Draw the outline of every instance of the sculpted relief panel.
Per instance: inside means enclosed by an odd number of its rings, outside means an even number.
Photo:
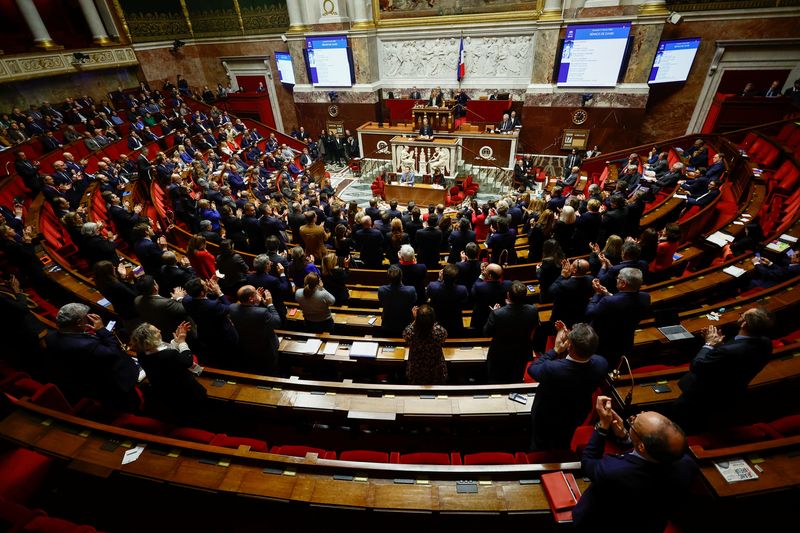
[[[382,41],[380,46],[381,58],[380,72],[382,82],[387,82],[412,80],[435,83],[455,80],[460,40],[456,38],[436,38],[424,40]],[[464,37],[464,58],[466,73],[463,82],[467,84],[474,82],[496,81],[498,77],[527,86],[531,79],[533,39],[531,35],[519,36],[489,37]]]

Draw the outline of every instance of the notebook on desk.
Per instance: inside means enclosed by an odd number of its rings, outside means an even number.
[[[693,334],[680,324],[678,313],[676,309],[654,310],[654,317],[657,328],[669,341],[674,341],[694,338]]]

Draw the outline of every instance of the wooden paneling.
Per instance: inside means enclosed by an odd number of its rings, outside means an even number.
[[[338,104],[339,115],[333,118],[328,115],[329,103],[298,103],[296,106],[299,122],[298,126],[302,126],[316,139],[328,120],[334,120],[343,121],[345,129],[349,129],[354,134],[357,127],[367,122],[377,121],[378,103],[366,104],[346,103]],[[291,131],[291,124],[284,123],[286,131]]]

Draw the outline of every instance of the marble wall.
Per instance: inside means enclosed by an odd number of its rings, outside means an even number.
[[[228,85],[227,75],[219,57],[236,56],[269,56],[271,69],[274,76],[273,82],[278,99],[278,105],[285,127],[297,123],[297,117],[292,86],[283,85],[278,81],[278,72],[274,57],[276,51],[287,52],[287,45],[278,39],[236,42],[196,43],[185,46],[177,53],[172,53],[170,48],[140,49],[136,51],[145,79],[159,87],[167,77],[174,83],[176,74],[181,73],[193,87],[201,87],[207,85],[214,90],[218,82]],[[296,80],[299,84],[306,74],[295,69]]]
[[[715,41],[722,40],[796,38],[800,27],[800,17],[788,17],[784,18],[774,18],[709,21],[684,21],[677,25],[664,25],[662,39],[669,39],[695,37],[701,37],[702,40],[689,76],[685,83],[651,87],[647,108],[647,114],[641,126],[642,132],[642,143],[650,141],[684,135],[705,81],[716,49]]]

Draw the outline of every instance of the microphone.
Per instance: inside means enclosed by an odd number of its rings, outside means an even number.
[[[623,401],[624,410],[627,412],[632,404],[632,394],[635,386],[634,379],[629,361],[626,356],[622,356],[617,366],[617,368],[612,371],[612,380],[617,381],[620,377],[620,370],[624,362],[628,371],[628,376],[630,380],[630,387]]]

